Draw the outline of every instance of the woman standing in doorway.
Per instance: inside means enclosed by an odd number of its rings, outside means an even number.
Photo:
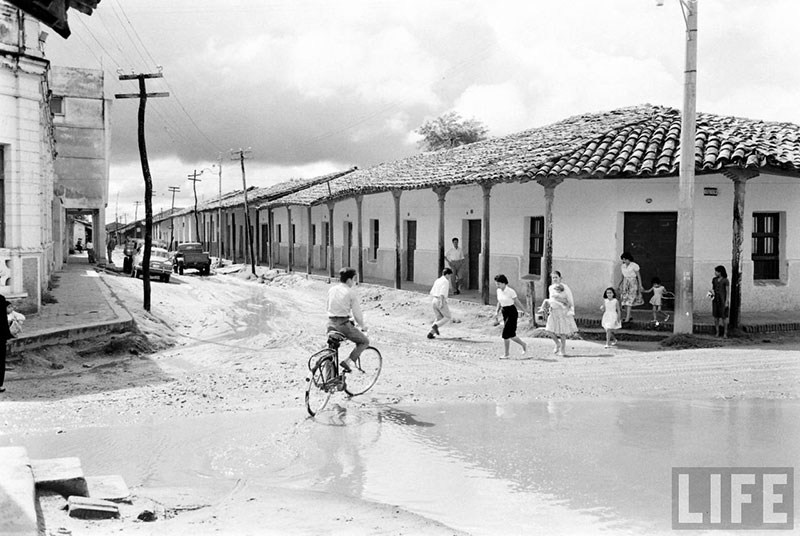
[[[631,254],[626,251],[620,257],[622,262],[621,269],[621,279],[619,285],[620,304],[625,307],[626,311],[624,322],[631,322],[631,307],[640,305],[644,303],[642,296],[642,285],[639,265],[635,263]]]
[[[573,295],[571,290],[562,280],[560,271],[552,271],[551,278],[552,283],[548,289],[549,303],[555,302],[553,301],[564,303],[566,307],[556,306],[550,306],[545,329],[553,340],[555,344],[554,353],[562,356],[566,356],[566,338],[571,335],[579,331],[574,318],[575,312]]]

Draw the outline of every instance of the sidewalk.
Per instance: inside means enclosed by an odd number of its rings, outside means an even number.
[[[48,293],[54,303],[45,303],[36,314],[26,315],[23,330],[19,337],[10,341],[9,361],[13,361],[16,354],[27,349],[59,344],[67,344],[78,339],[97,336],[105,333],[127,331],[134,327],[133,318],[118,300],[84,253],[71,255],[61,271],[54,273],[52,288]]]

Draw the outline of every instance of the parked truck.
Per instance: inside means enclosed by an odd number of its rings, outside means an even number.
[[[204,251],[202,244],[194,242],[179,243],[173,257],[173,272],[183,275],[185,269],[197,269],[201,275],[210,275],[211,260],[208,252]]]

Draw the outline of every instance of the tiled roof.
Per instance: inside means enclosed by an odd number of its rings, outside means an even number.
[[[553,124],[446,150],[425,153],[359,170],[324,184],[302,190],[263,205],[311,205],[340,198],[399,189],[405,190],[467,184],[524,181],[551,178],[643,178],[659,176],[675,176],[679,173],[680,154],[681,111],[673,108],[643,105],[604,112],[575,116]],[[789,123],[767,122],[742,118],[698,113],[695,155],[697,173],[712,173],[727,168],[773,169],[800,176],[800,126]]]

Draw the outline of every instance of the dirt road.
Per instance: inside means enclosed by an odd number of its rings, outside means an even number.
[[[0,407],[5,433],[18,436],[87,427],[171,420],[189,416],[272,408],[302,408],[307,356],[324,345],[324,306],[328,283],[302,276],[269,274],[259,279],[237,274],[200,277],[186,273],[167,284],[153,282],[151,313],[141,310],[141,280],[102,275],[135,317],[142,336],[89,342],[30,355],[14,374],[13,391]],[[567,358],[552,355],[553,343],[523,330],[520,335],[530,343],[527,359],[498,360],[502,352],[501,328],[491,325],[493,307],[451,300],[451,308],[458,322],[442,327],[441,338],[426,339],[431,314],[428,296],[364,284],[359,289],[371,340],[384,353],[384,372],[372,392],[351,404],[424,404],[444,401],[527,400],[536,399],[658,397],[687,399],[710,398],[799,398],[800,386],[800,345],[795,338],[731,342],[721,347],[674,351],[662,349],[655,343],[622,343],[615,349],[605,350],[601,341],[570,340]],[[405,512],[399,514],[383,505],[359,505],[352,529],[379,520],[397,534],[402,526],[412,533],[455,533],[447,528]],[[196,511],[190,519],[209,529],[222,519],[242,529],[258,522],[244,505],[234,501],[223,509]],[[292,525],[292,515],[301,513],[304,499],[284,504],[286,530],[315,531]],[[176,522],[190,516],[178,516],[166,534],[182,534],[186,526]],[[339,499],[331,499],[325,511],[334,518]],[[281,502],[276,494],[264,492],[265,500]],[[49,368],[51,362],[65,366],[58,370]],[[145,530],[132,524],[127,530]]]

